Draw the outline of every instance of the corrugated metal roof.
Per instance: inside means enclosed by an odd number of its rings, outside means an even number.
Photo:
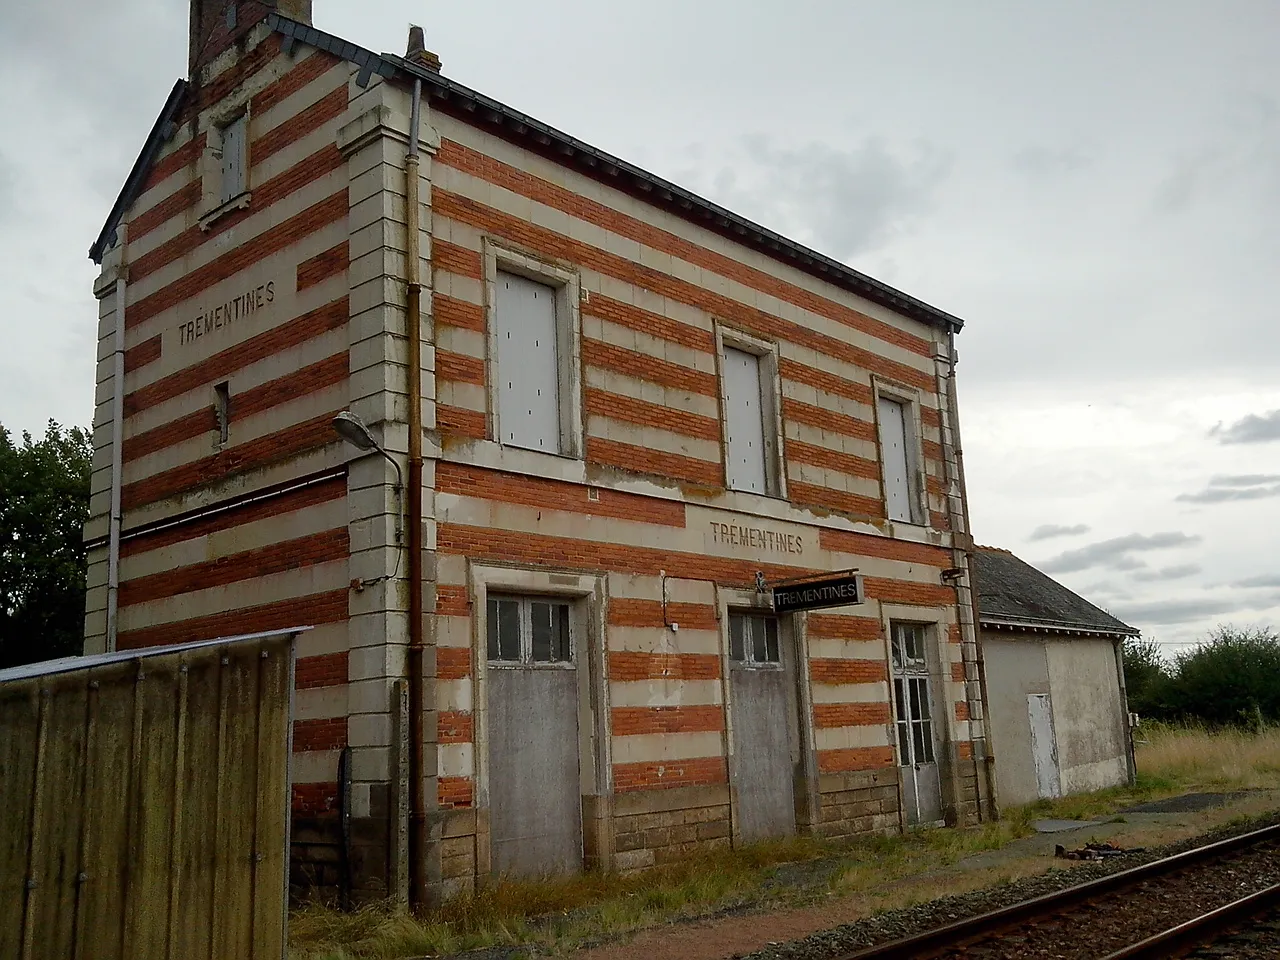
[[[989,547],[976,547],[973,555],[974,579],[978,597],[980,625],[994,627],[1022,627],[1096,633],[1117,636],[1137,636],[1140,632],[1107,613],[1008,551]]]
[[[170,653],[193,650],[282,635],[294,635],[310,630],[311,626],[300,626],[250,634],[218,638],[190,643],[117,651],[85,656],[69,657],[23,665],[0,670],[0,683],[70,672],[124,662],[133,661]]]

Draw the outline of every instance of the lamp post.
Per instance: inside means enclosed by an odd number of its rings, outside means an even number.
[[[375,438],[365,423],[356,415],[348,411],[342,411],[333,418],[332,425],[336,432],[346,441],[362,451],[376,451],[391,463],[395,470],[397,479],[395,488],[397,504],[395,532],[395,542],[400,546],[403,537],[402,524],[403,505],[402,501],[403,477],[400,465]]]

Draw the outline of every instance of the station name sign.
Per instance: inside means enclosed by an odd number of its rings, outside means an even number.
[[[194,318],[178,323],[179,345],[186,345],[233,323],[249,317],[258,311],[267,309],[274,300],[276,292],[274,281],[270,280],[255,286],[247,287],[239,294],[222,302],[203,304]]]
[[[809,580],[801,583],[781,585],[773,587],[774,610],[778,613],[793,612],[862,603],[865,598],[862,577],[855,573],[849,572],[822,579]]]

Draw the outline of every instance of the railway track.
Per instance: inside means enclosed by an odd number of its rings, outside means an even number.
[[[1053,893],[908,937],[843,955],[840,960],[959,960],[1161,960],[1188,955],[1218,938],[1249,927],[1258,916],[1280,915],[1280,824],[1194,849]],[[1265,947],[1257,956],[1280,956],[1280,946]]]

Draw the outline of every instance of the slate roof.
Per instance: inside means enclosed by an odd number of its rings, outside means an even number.
[[[894,311],[951,333],[962,329],[963,320],[734,213],[706,199],[450,79],[422,65],[391,54],[378,54],[341,38],[271,12],[264,22],[283,37],[282,50],[290,55],[298,42],[323,50],[360,67],[357,83],[364,87],[374,75],[406,81],[421,80],[424,95],[438,109],[640,199]],[[116,228],[125,210],[137,197],[156,153],[173,132],[172,122],[189,86],[179,79],[89,255],[96,264],[115,241]]]
[[[1024,628],[1114,636],[1136,636],[1141,632],[1107,613],[1008,551],[997,548],[977,546],[973,554],[974,580],[978,595],[980,626],[992,628]]]

